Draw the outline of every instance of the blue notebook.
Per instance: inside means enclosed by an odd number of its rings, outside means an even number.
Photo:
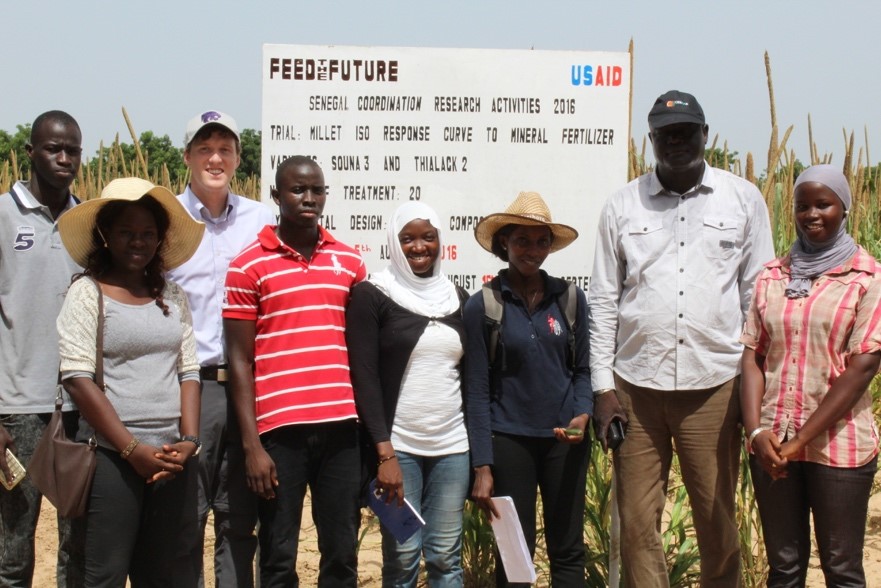
[[[400,508],[396,499],[386,505],[384,497],[376,488],[376,479],[370,482],[368,498],[368,505],[377,516],[382,524],[395,538],[402,545],[419,529],[424,526],[425,522],[419,514],[405,498],[404,503]]]

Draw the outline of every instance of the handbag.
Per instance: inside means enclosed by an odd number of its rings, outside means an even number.
[[[68,438],[65,432],[62,419],[62,391],[59,372],[59,384],[53,414],[33,453],[28,466],[29,475],[34,485],[55,507],[60,515],[67,518],[76,518],[85,515],[96,466],[96,449],[97,443],[94,434],[87,443],[77,442]],[[103,364],[103,334],[104,327],[103,294],[97,282],[93,280],[98,290],[98,321],[96,338],[95,381],[100,390],[104,391]]]

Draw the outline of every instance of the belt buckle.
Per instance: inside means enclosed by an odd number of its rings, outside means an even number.
[[[217,376],[216,381],[219,383],[228,382],[228,372],[227,368],[217,368]]]

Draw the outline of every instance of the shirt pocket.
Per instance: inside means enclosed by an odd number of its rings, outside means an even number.
[[[715,259],[730,259],[736,256],[742,248],[739,238],[741,231],[737,220],[731,217],[719,216],[705,216],[703,220],[702,234],[703,248],[707,257]]]
[[[633,219],[628,223],[626,239],[623,244],[625,256],[630,267],[641,267],[645,262],[659,258],[671,244],[671,239],[663,229],[663,224],[661,218],[650,218],[648,219]]]

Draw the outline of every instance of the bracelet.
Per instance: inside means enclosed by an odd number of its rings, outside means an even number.
[[[136,437],[132,437],[131,441],[128,444],[120,453],[120,456],[124,459],[128,459],[128,458],[134,450],[139,444],[139,439]]]
[[[756,437],[762,432],[766,430],[762,427],[758,427],[752,431],[748,436],[747,444],[749,448],[752,448],[752,445]]]
[[[392,454],[392,455],[385,457],[379,459],[377,465],[378,467],[389,461],[393,459],[396,459],[396,454]]]
[[[600,396],[606,394],[610,392],[615,392],[615,388],[605,388],[598,390],[594,391],[594,396]]]

